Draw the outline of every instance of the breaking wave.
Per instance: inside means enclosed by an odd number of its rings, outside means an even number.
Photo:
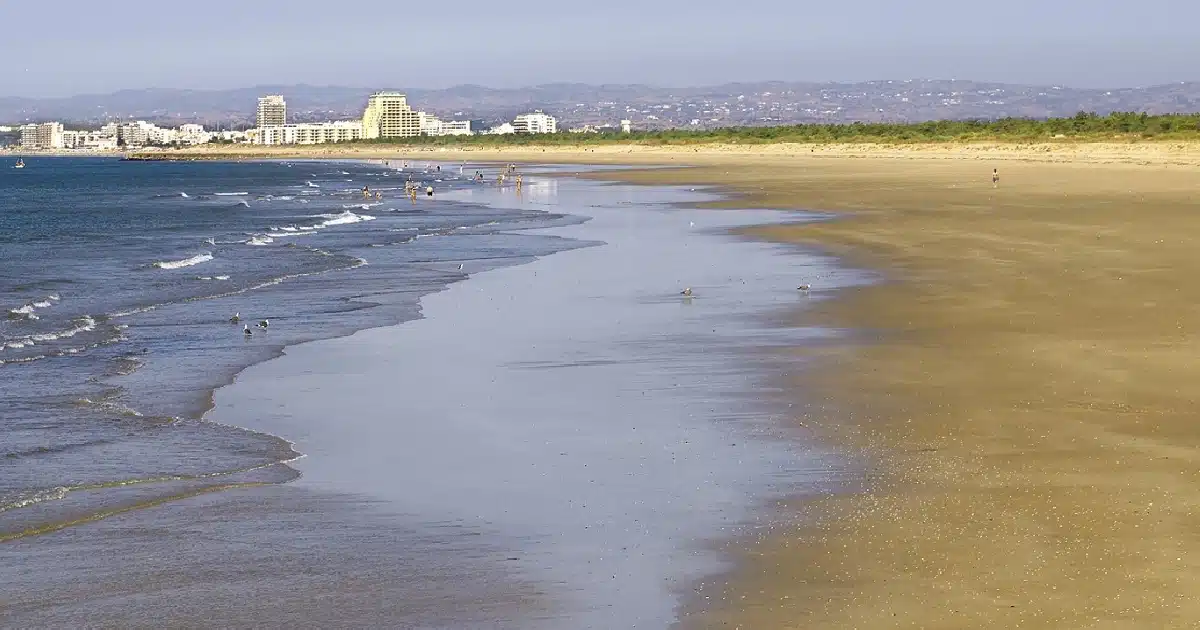
[[[213,256],[209,251],[186,259],[171,261],[163,261],[155,262],[152,266],[160,269],[171,270],[192,266],[213,260]]]

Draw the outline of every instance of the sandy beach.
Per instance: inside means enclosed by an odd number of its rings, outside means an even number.
[[[1199,171],[1155,166],[1023,163],[999,164],[1001,184],[994,190],[988,178],[992,163],[874,159],[717,162],[694,170],[645,172],[623,177],[642,182],[717,183],[745,195],[727,206],[816,208],[844,213],[841,221],[754,231],[760,238],[807,243],[884,272],[888,282],[847,293],[799,321],[857,328],[867,339],[819,353],[822,367],[793,381],[793,388],[822,398],[796,418],[848,448],[864,448],[878,459],[866,493],[794,505],[804,516],[820,515],[821,523],[747,549],[742,568],[727,585],[724,611],[692,617],[690,627],[1046,627],[1194,627],[1200,616],[1194,594],[1200,586],[1200,530],[1195,519],[1200,458],[1194,421],[1198,299],[1194,284]]]
[[[840,340],[795,344],[791,354],[815,368],[774,373],[793,406],[783,421],[866,464],[857,478],[846,480],[864,491],[818,498],[797,495],[783,506],[794,526],[749,538],[721,583],[706,587],[707,604],[688,607],[680,626],[691,628],[1195,627],[1200,621],[1200,542],[1195,485],[1200,473],[1195,395],[1200,291],[1195,285],[1200,154],[1194,145],[1056,145],[1049,147],[811,147],[679,149],[605,147],[590,151],[414,152],[408,160],[675,165],[694,168],[609,172],[591,176],[639,184],[717,187],[735,197],[701,205],[718,209],[804,209],[836,213],[836,221],[745,229],[752,239],[804,246],[877,273],[883,281],[777,314],[792,328],[848,331]],[[239,153],[244,158],[298,156],[402,159],[396,151],[320,150]],[[510,607],[521,611],[527,593],[517,588]],[[990,183],[991,169],[999,168],[1000,186]]]
[[[811,402],[794,419],[850,451],[871,453],[877,465],[865,474],[866,493],[795,503],[798,519],[817,518],[820,523],[750,546],[725,588],[721,609],[691,616],[683,625],[696,628],[995,627],[1194,627],[1200,620],[1200,527],[1196,523],[1196,480],[1200,474],[1193,392],[1200,297],[1195,290],[1198,168],[1144,160],[1135,152],[1099,162],[1080,158],[1055,164],[1026,153],[1019,160],[791,157],[706,155],[688,160],[698,168],[620,174],[623,181],[719,186],[740,196],[719,206],[817,209],[841,213],[840,221],[751,231],[760,238],[811,245],[885,274],[887,282],[848,292],[796,321],[861,331],[853,343],[812,352],[823,367],[790,379],[794,391]],[[1000,168],[1000,187],[990,185],[991,168]]]
[[[1149,165],[1188,168],[1200,166],[1200,142],[1152,141],[1002,143],[993,142],[961,143],[864,144],[850,143],[699,144],[690,145],[607,144],[567,146],[455,147],[412,147],[363,144],[351,145],[268,146],[234,145],[216,147],[208,145],[179,150],[140,152],[134,155],[152,159],[205,159],[338,158],[383,159],[405,156],[414,160],[550,163],[689,165],[741,163],[748,159],[790,160],[811,158],[946,161],[1037,162],[1041,163]]]

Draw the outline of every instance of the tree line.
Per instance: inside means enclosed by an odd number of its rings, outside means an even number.
[[[1153,115],[1137,112],[1117,112],[1105,115],[1081,111],[1073,117],[1044,119],[1020,118],[945,120],[910,123],[849,123],[730,127],[702,130],[674,129],[655,131],[537,134],[484,135],[396,138],[365,140],[358,143],[433,146],[491,146],[625,144],[664,145],[713,144],[832,143],[905,143],[1002,141],[1006,142],[1131,140],[1146,139],[1200,139],[1200,114],[1177,114]]]

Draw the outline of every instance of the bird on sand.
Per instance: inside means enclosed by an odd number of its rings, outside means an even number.
[[[691,297],[693,292],[692,293],[692,288],[688,287],[681,291],[679,294],[687,297]]]
[[[240,322],[240,313],[235,313],[229,320],[230,322],[235,324],[239,322]]]
[[[265,329],[269,326],[269,320],[265,319],[258,323],[258,327]]]
[[[811,288],[809,284],[803,284],[798,287],[798,290],[804,292],[808,292]]]
[[[253,332],[248,325],[244,326],[244,331],[243,331],[245,336],[250,336],[254,333]]]

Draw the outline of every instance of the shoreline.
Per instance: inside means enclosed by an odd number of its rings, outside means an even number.
[[[866,268],[886,270],[888,282],[847,291],[796,321],[861,330],[868,341],[815,351],[824,367],[793,386],[825,395],[797,418],[836,445],[873,454],[880,465],[862,494],[793,503],[791,510],[820,517],[815,524],[745,548],[740,568],[723,588],[727,609],[691,618],[684,628],[751,627],[1079,627],[1126,619],[1163,627],[1191,627],[1200,614],[1187,595],[1200,585],[1200,533],[1190,525],[1190,481],[1198,472],[1183,369],[1193,348],[1195,297],[1188,283],[1195,219],[1190,196],[1200,182],[1200,170],[1141,165],[1029,164],[1004,166],[1000,188],[991,188],[987,169],[968,161],[938,165],[882,159],[811,162],[799,172],[784,160],[754,164],[767,172],[752,173],[733,160],[685,170],[608,173],[606,177],[647,184],[717,185],[740,195],[719,207],[808,207],[835,212],[835,221],[796,227],[751,229],[758,239],[807,244]]]
[[[549,584],[561,583],[546,595],[553,596],[565,588],[566,602],[553,603],[562,593],[542,604],[550,611],[568,607],[557,613],[545,612],[550,623],[547,627],[557,627],[558,622],[570,623],[572,627],[608,627],[615,616],[663,628],[678,622],[678,617],[662,617],[679,603],[661,611],[661,605],[646,601],[662,583],[655,587],[656,580],[667,580],[676,592],[691,590],[686,581],[678,584],[676,575],[658,573],[666,569],[651,564],[635,570],[638,564],[658,562],[666,566],[704,565],[718,559],[702,560],[698,552],[684,553],[680,548],[667,556],[657,546],[671,544],[670,538],[637,537],[623,543],[619,536],[593,547],[584,543],[594,536],[571,532],[570,529],[551,535],[558,519],[598,518],[592,527],[603,531],[622,527],[653,531],[663,527],[681,534],[694,526],[688,523],[715,519],[726,527],[749,527],[750,536],[757,529],[768,529],[760,523],[761,515],[750,519],[740,514],[746,507],[737,507],[750,499],[755,511],[767,508],[767,504],[757,505],[757,500],[770,498],[772,502],[800,491],[796,484],[816,484],[803,492],[812,496],[840,482],[829,472],[826,464],[817,464],[820,450],[812,449],[813,456],[788,454],[799,444],[797,436],[768,438],[771,442],[782,440],[777,446],[764,446],[755,451],[754,460],[763,460],[751,468],[760,468],[769,463],[771,465],[744,482],[749,485],[744,496],[717,496],[709,499],[694,498],[682,488],[655,490],[664,483],[648,478],[635,494],[632,490],[622,490],[628,475],[640,476],[647,467],[660,466],[661,455],[641,454],[637,464],[608,469],[607,460],[631,456],[661,439],[668,441],[656,449],[669,447],[672,454],[668,464],[672,476],[687,480],[689,474],[700,473],[705,485],[720,483],[730,472],[718,472],[733,465],[735,469],[749,467],[748,463],[722,462],[722,457],[714,460],[707,454],[692,464],[687,443],[703,444],[711,440],[706,435],[717,427],[707,427],[710,419],[701,418],[698,407],[691,415],[698,416],[699,425],[691,424],[685,435],[669,437],[669,434],[660,435],[648,416],[627,428],[628,435],[622,435],[619,428],[624,423],[613,418],[602,420],[600,416],[566,433],[549,420],[543,408],[557,399],[549,393],[551,390],[537,387],[542,399],[528,411],[515,416],[500,415],[509,422],[532,423],[529,428],[512,427],[494,436],[495,441],[476,454],[470,435],[480,431],[489,433],[495,428],[453,415],[471,408],[470,399],[482,396],[490,400],[498,396],[498,402],[487,402],[488,413],[497,413],[515,402],[495,390],[497,378],[518,388],[520,383],[528,382],[527,387],[546,381],[568,391],[583,385],[573,379],[587,378],[589,390],[606,391],[604,372],[621,381],[633,379],[633,386],[649,376],[634,377],[641,361],[615,358],[623,354],[609,343],[594,345],[588,354],[597,353],[597,357],[582,358],[577,355],[581,350],[572,348],[587,339],[582,331],[602,329],[602,319],[587,325],[581,311],[575,317],[553,315],[563,309],[579,309],[568,305],[578,300],[597,300],[600,295],[606,300],[628,301],[632,296],[615,288],[597,293],[585,288],[569,290],[566,277],[603,276],[612,272],[582,271],[621,266],[611,259],[615,255],[611,250],[620,249],[626,257],[641,251],[633,244],[646,239],[647,235],[630,239],[630,235],[651,229],[663,231],[662,223],[677,224],[686,218],[673,218],[681,213],[645,200],[635,202],[640,211],[662,215],[663,219],[639,219],[640,229],[632,233],[625,230],[630,224],[614,223],[614,210],[619,214],[620,204],[600,210],[597,205],[579,205],[579,209],[592,217],[586,223],[536,232],[590,241],[607,234],[623,234],[621,239],[597,241],[594,246],[571,249],[532,262],[475,275],[422,298],[423,318],[384,328],[368,329],[343,338],[302,344],[288,349],[285,356],[244,370],[233,385],[218,392],[217,405],[211,417],[222,421],[288,436],[298,442],[298,449],[306,455],[297,464],[302,478],[292,483],[302,489],[359,493],[374,503],[407,515],[419,516],[436,520],[457,520],[464,506],[475,516],[467,519],[466,524],[478,520],[502,531],[522,520],[517,515],[526,512],[542,515],[535,520],[521,525],[517,532],[530,528],[532,532],[550,528],[537,537],[548,539],[527,549],[513,548],[510,552],[513,558],[527,558],[515,566],[520,567],[519,580],[529,580],[540,593],[541,575],[559,576],[546,582]],[[507,293],[514,290],[525,298],[511,298],[508,301],[516,304],[508,308],[523,314],[503,316],[507,321],[529,321],[531,326],[550,326],[548,322],[539,324],[533,312],[565,321],[579,321],[580,331],[555,342],[556,335],[539,332],[528,340],[535,350],[517,350],[517,348],[499,344],[504,349],[494,356],[483,350],[452,350],[455,343],[465,344],[465,348],[485,348],[498,342],[472,341],[471,327],[487,321],[486,315],[456,315],[464,311],[485,312],[493,298],[479,298],[477,292],[492,292],[504,287]],[[426,457],[457,462],[467,468],[496,457],[496,452],[504,453],[514,445],[510,442],[531,429],[531,445],[542,440],[555,448],[570,450],[583,463],[583,468],[577,472],[596,477],[615,488],[599,493],[600,486],[589,485],[582,478],[563,485],[557,478],[541,490],[537,478],[524,477],[523,467],[544,460],[555,468],[557,477],[578,475],[553,457],[554,453],[536,453],[547,449],[539,447],[532,451],[521,448],[523,465],[514,466],[510,462],[489,468],[493,486],[481,480],[463,486],[449,470],[438,473],[438,465],[425,461]],[[404,414],[401,428],[389,428],[379,421],[363,423],[357,416],[366,415],[368,418],[379,416],[380,412],[366,412],[365,408],[354,417],[340,419],[337,437],[328,433],[318,418],[334,417],[337,398],[348,391],[358,401],[370,401],[369,408],[386,410],[396,404],[396,398],[373,395],[367,390],[359,391],[363,381],[378,380],[380,374],[394,375],[397,379],[391,387],[392,396],[399,395],[404,409],[417,410],[430,418],[457,428],[452,449],[443,453],[442,435],[434,428],[409,426],[416,418],[406,419],[413,411]],[[630,306],[633,310],[621,312],[622,324],[619,326],[624,335],[634,334],[638,321],[636,314],[649,308],[668,312],[678,309],[678,296],[673,297],[675,280],[658,296],[645,296],[642,292],[653,289],[643,284],[634,287],[633,297],[640,306]],[[612,391],[613,398],[596,398],[599,394],[583,395],[581,390],[577,399],[562,401],[562,404],[577,408],[575,414],[590,420],[589,408],[599,411],[618,400],[623,400],[621,415],[639,418],[638,405],[645,405],[647,390],[637,402],[620,391]],[[716,405],[720,409],[720,398],[715,396],[713,388],[720,389],[721,378],[712,375],[736,369],[727,365],[713,369],[683,368],[680,365],[671,370],[679,374],[675,387],[695,388],[700,374],[709,374],[703,379],[706,393],[700,406]],[[727,243],[718,246],[731,251],[773,250],[776,246],[744,238],[717,223],[703,231],[716,230],[698,242],[710,243],[719,239]],[[555,493],[563,494],[567,503],[582,501],[584,508],[593,503],[604,505],[612,500],[605,495],[630,493],[632,496],[619,502],[624,508],[609,507],[593,516],[575,515],[573,511],[557,515],[546,503],[553,505]],[[741,215],[694,210],[689,213],[694,220],[712,222],[723,217],[731,226],[786,220],[786,213],[748,213]],[[438,498],[412,488],[399,491],[390,484],[379,485],[377,481],[398,477],[409,478],[421,470],[422,474],[433,474],[446,481],[430,483]],[[754,390],[737,389],[737,409],[728,411],[731,427],[743,423],[742,417],[756,415],[743,407],[761,407],[768,404]],[[392,461],[387,474],[372,475],[371,479],[346,469],[360,469],[377,456],[367,444],[391,444],[386,448]],[[719,300],[724,309],[762,315],[759,309],[747,306],[745,296],[734,302],[722,296],[721,286],[708,286],[707,292],[697,298],[706,301]],[[779,328],[772,321],[752,346],[783,344],[786,337],[795,342],[796,331]],[[774,309],[789,308],[795,302],[794,287],[786,286],[781,297],[763,293],[757,288],[759,306],[771,306]],[[460,191],[464,197],[458,201],[501,203],[499,190]],[[314,364],[344,365],[345,376],[339,379],[333,373],[316,380],[308,376]],[[655,500],[645,502],[658,507],[622,525],[645,499],[636,499],[648,492],[664,493]],[[423,393],[447,387],[438,383],[455,382],[452,387],[466,389],[459,396],[440,403],[434,394]],[[661,523],[662,513],[678,509],[671,504],[694,502],[689,519],[681,516]],[[693,542],[728,544],[727,533],[714,528]],[[790,260],[790,264],[814,264],[793,252],[760,254],[770,256],[772,260]],[[836,270],[821,275],[826,283],[845,282],[854,272]],[[426,436],[415,445],[419,450],[410,452],[400,435],[415,432]],[[757,429],[743,435],[736,429],[730,435],[738,442],[748,441],[752,445],[758,440]],[[609,601],[610,593],[620,593],[624,610],[619,613],[612,609],[602,613],[592,610],[595,606],[604,609],[615,607],[615,600]],[[687,577],[687,580],[710,579],[720,571],[716,565]],[[468,366],[498,361],[475,381]],[[770,475],[785,491],[776,498],[764,489]],[[711,355],[720,356],[723,346],[717,337],[705,343]],[[572,540],[570,556],[559,558],[554,549]],[[607,571],[625,573],[620,584],[607,584]],[[492,497],[504,497],[504,510],[489,512]],[[524,339],[529,332],[514,324],[506,333]],[[677,363],[682,357],[672,352],[652,361]],[[737,353],[756,352],[746,341],[735,342]],[[346,434],[362,434],[368,437],[351,445],[344,443]],[[574,193],[563,202],[576,204],[586,203],[589,194],[575,200],[579,193]],[[626,443],[620,455],[606,445],[610,440]],[[614,553],[614,545],[628,545],[639,553]],[[449,361],[454,365],[452,375],[438,376],[448,368],[439,367],[439,362]],[[671,413],[667,407],[657,411],[659,422],[679,413]],[[758,366],[745,368],[754,380],[763,377]],[[581,267],[569,260],[578,259],[609,262],[602,265],[595,262]],[[559,356],[558,359],[522,359],[525,354]],[[791,431],[789,427],[765,427],[766,434]],[[411,360],[424,363],[421,371],[429,373],[418,377]],[[488,498],[468,489],[478,484],[487,491]],[[802,466],[791,480],[786,472],[788,466]],[[594,432],[598,441],[591,445],[581,439]],[[581,179],[573,187],[583,189],[595,188]],[[696,406],[681,399],[672,403],[685,408]],[[542,288],[517,289],[530,283],[545,284]],[[691,466],[700,465],[707,473],[689,472]],[[259,418],[254,424],[237,421],[237,418]],[[300,427],[290,430],[282,422],[297,422]],[[658,190],[670,199],[678,191]],[[707,315],[698,324],[706,329],[710,324]],[[593,376],[569,376],[580,369]],[[534,627],[532,619],[521,621],[522,627]],[[610,190],[595,199],[608,199],[613,193]],[[514,362],[531,364],[525,368],[515,368]],[[640,386],[653,388],[653,381],[641,382]],[[436,362],[428,358],[436,355],[445,355]],[[561,278],[538,281],[539,276]],[[565,291],[568,298],[552,297]],[[818,474],[807,469],[809,465],[822,472]],[[535,370],[525,377],[519,375],[527,370]],[[752,323],[741,334],[755,329]],[[726,273],[726,270],[710,270],[710,273]],[[588,566],[587,571],[569,567]],[[766,517],[765,522],[773,522],[774,517]],[[559,183],[570,186],[570,179]],[[594,311],[600,306],[584,307]],[[715,442],[707,447],[720,448]],[[677,268],[686,258],[674,264]],[[566,541],[555,541],[561,535]],[[777,356],[774,361],[787,361]],[[602,355],[614,355],[610,360]],[[572,595],[577,591],[587,595]],[[427,352],[420,349],[428,344]],[[648,343],[662,343],[648,339]],[[594,576],[593,573],[602,573],[603,576]],[[591,484],[599,483],[594,477]],[[413,464],[400,464],[412,460]]]
[[[517,619],[520,612],[529,608],[539,611],[538,615],[552,615],[556,609],[554,602],[549,600],[546,585],[519,570],[523,567],[511,563],[511,556],[503,545],[474,542],[480,534],[469,527],[463,527],[466,538],[459,534],[442,531],[431,530],[418,523],[410,523],[408,519],[398,521],[378,513],[384,503],[378,497],[371,499],[368,488],[355,483],[339,488],[332,487],[321,481],[322,477],[310,471],[298,481],[274,486],[236,489],[231,491],[182,499],[179,503],[159,509],[122,513],[121,518],[104,520],[89,524],[86,530],[64,532],[58,536],[73,539],[85,532],[93,536],[98,529],[111,540],[139,539],[139,531],[146,530],[170,532],[169,536],[190,538],[200,532],[203,538],[240,540],[253,539],[247,532],[256,530],[259,526],[248,523],[244,518],[250,516],[256,521],[275,523],[279,528],[274,537],[284,536],[302,540],[310,538],[324,539],[322,525],[305,525],[307,517],[300,515],[314,510],[327,515],[336,522],[333,516],[347,513],[343,507],[323,508],[318,507],[331,504],[335,506],[347,501],[357,506],[349,513],[357,513],[366,509],[364,518],[373,524],[362,534],[383,540],[412,539],[416,541],[434,539],[437,545],[458,548],[465,559],[462,565],[472,568],[461,573],[475,576],[468,582],[468,591],[475,593],[485,593],[479,601],[459,601],[460,597],[453,589],[437,596],[451,602],[450,609],[477,606],[476,613],[480,615],[495,614],[502,619]],[[278,418],[279,411],[292,397],[287,389],[262,407],[239,405],[233,405],[234,415],[218,415],[220,398],[231,396],[253,396],[274,386],[278,379],[270,378],[265,381],[255,381],[252,374],[268,370],[273,366],[288,362],[288,357],[303,354],[310,348],[343,348],[354,345],[355,339],[370,335],[388,337],[393,336],[406,327],[434,325],[431,320],[419,319],[407,323],[368,329],[343,337],[286,346],[281,352],[282,357],[277,356],[240,371],[235,378],[235,383],[218,389],[212,401],[213,407],[205,416],[207,422],[218,422],[249,431],[261,432],[287,442],[300,454],[294,465],[303,472],[307,466],[319,465],[320,451],[336,441],[337,436],[306,444],[304,432],[273,425],[271,418]],[[721,528],[729,527],[730,519],[737,515],[737,510],[733,507],[750,496],[760,496],[741,492],[734,492],[728,496],[718,494],[716,499],[697,499],[697,503],[686,518],[681,516],[663,524],[669,531],[677,527],[681,530],[692,527],[703,513],[718,510],[714,516],[726,521]],[[644,600],[659,589],[664,588],[664,583],[655,583],[661,569],[635,569],[637,562],[648,562],[647,558],[664,552],[654,550],[654,546],[668,544],[669,536],[665,540],[661,537],[647,537],[641,553],[628,559],[634,563],[625,568],[628,584],[641,584],[646,587],[630,593],[625,597],[637,596]],[[680,446],[689,442],[697,444],[707,441],[703,436],[711,429],[704,427],[692,427],[684,435],[687,439],[675,438],[678,443],[672,444],[673,460],[678,462],[653,479],[647,480],[645,486],[653,487],[656,479],[668,479],[684,474],[680,472],[685,463],[698,454],[687,452],[697,447]],[[702,575],[710,575],[716,567],[705,564],[709,562],[721,562],[727,557],[723,550],[717,559],[701,560],[702,554],[695,550],[687,554],[680,552],[676,561],[682,565],[711,566],[700,573],[688,573],[685,580],[671,583],[671,590],[677,594],[690,590],[689,581]],[[704,407],[715,404],[711,389],[721,382],[717,374],[729,372],[729,366],[723,365],[718,369],[705,369],[698,372],[708,374],[700,403],[678,400],[674,406],[677,414],[679,409],[697,405]],[[188,581],[176,581],[177,596],[180,600],[181,619],[190,616],[195,619],[197,602],[202,600],[192,596],[187,587]],[[232,523],[224,524],[213,523],[211,519],[199,519],[205,524],[200,526],[189,522],[191,512],[201,508],[213,514],[215,519],[229,510],[231,505],[237,505],[238,518],[234,518]],[[62,621],[70,619],[71,615],[86,612],[89,600],[86,588],[64,584],[64,588],[82,594],[77,603],[63,609],[54,609],[55,614],[66,615]],[[734,243],[728,246],[731,251],[740,248],[744,251],[759,250],[772,247],[731,234],[725,234],[722,227],[718,238],[723,242]],[[139,611],[145,602],[153,602],[159,592],[156,588],[143,593],[142,604],[133,605],[129,612],[107,611],[109,621],[117,623],[122,619],[138,618]],[[571,365],[579,359],[568,352],[563,358],[563,367],[554,368],[560,370],[598,370],[613,369],[624,362],[614,361],[611,368],[606,368],[603,361],[593,364],[587,361],[580,362],[578,366]],[[662,603],[650,604],[644,602],[635,610],[626,611],[627,615],[638,615],[640,619],[660,619],[665,626],[669,619],[661,609]],[[705,455],[694,463],[706,470],[725,468],[735,469],[746,467],[735,458],[716,457],[716,465],[712,464],[713,457]],[[436,610],[435,600],[417,602],[415,611],[404,612],[404,605],[398,605],[391,614],[417,614],[423,619],[437,619],[439,614]],[[341,539],[346,536],[329,534],[333,538],[325,542],[334,549],[343,549],[344,557],[348,559],[358,558],[362,553],[361,549]],[[679,299],[675,294],[676,285],[686,280],[681,276],[668,282],[664,295],[652,299],[651,303],[660,303],[656,308],[674,305]],[[244,559],[226,558],[227,562],[217,562],[228,555],[228,550],[221,548],[209,549],[210,559],[205,562],[227,565],[220,570],[231,572],[231,579],[237,574],[231,569]],[[455,292],[459,294],[472,288],[464,285],[472,282],[473,274],[463,282],[453,283],[442,291],[431,294],[421,299],[423,309],[427,299],[444,301],[449,298],[442,293]],[[712,543],[724,548],[726,533],[715,527],[699,536],[694,542],[705,544]],[[765,469],[743,482],[756,487],[765,487],[770,477],[782,475],[781,471]],[[527,278],[531,272],[530,265],[518,265],[514,267],[503,267],[491,273]],[[454,582],[459,570],[448,564],[439,564],[435,573],[440,581]],[[544,570],[554,570],[570,574],[579,563],[546,560]],[[714,295],[700,295],[699,300],[702,305],[711,303],[714,298],[728,303],[726,307],[741,310],[746,308],[742,298],[735,302],[720,298],[715,292]],[[598,602],[606,601],[599,595],[589,593],[569,596],[567,601]],[[381,568],[374,575],[389,582],[411,582],[394,576],[395,570]],[[275,541],[269,546],[264,548],[264,554],[273,548],[284,557],[289,557],[288,544],[282,541]],[[281,595],[268,586],[259,586],[260,601],[268,601]],[[477,191],[467,190],[462,192],[469,197],[458,201],[476,202],[487,199],[475,199],[475,193],[482,193],[487,198],[494,191],[489,189]],[[759,453],[753,456],[746,455],[758,467],[776,459],[764,458],[761,451],[747,450],[746,453]],[[664,219],[676,222],[680,219],[669,218],[678,213],[665,207],[656,209],[643,208],[661,214]],[[412,598],[412,594],[402,589],[389,591],[395,600],[403,602]],[[655,500],[646,503],[657,506],[652,512],[656,514],[667,509],[671,502],[667,493],[667,501]],[[527,192],[531,202],[543,202],[532,197],[540,194],[540,188],[531,178]],[[640,439],[644,440],[655,435],[649,426],[634,427]],[[784,288],[782,297],[787,298],[786,305],[796,300],[794,288],[789,285]],[[721,220],[735,220],[745,223],[748,218],[722,213],[712,214]],[[828,470],[822,465],[811,472],[799,471],[801,475],[813,474],[824,480]],[[219,615],[237,615],[237,609],[230,610],[219,605],[212,613]],[[264,555],[258,560],[263,564],[256,571],[268,570],[274,560]],[[597,593],[611,591],[614,587],[597,582],[592,586]],[[331,409],[326,417],[343,424],[347,419]],[[643,455],[647,462],[662,458],[655,448]],[[394,556],[399,552],[381,549],[372,552],[381,558]],[[612,542],[594,547],[607,558],[612,550],[609,546]],[[636,188],[631,190],[631,201],[640,198],[647,189]],[[363,576],[358,579],[360,588],[369,590],[370,576]],[[709,351],[705,356],[712,355],[719,350],[719,344],[710,342],[705,344]],[[750,435],[739,435],[735,443],[752,442],[757,438]],[[729,411],[733,425],[738,423],[743,411]],[[274,512],[246,505],[259,503],[275,506]],[[24,608],[27,615],[31,602],[18,599],[14,603],[22,604],[14,612]],[[419,559],[408,558],[397,565],[419,566]],[[702,488],[718,477],[697,479],[697,487]],[[129,567],[132,571],[128,577],[122,575],[121,580],[131,579],[135,580],[139,570],[135,567]],[[657,411],[656,416],[670,417],[672,413],[671,407]],[[576,228],[568,226],[549,229],[555,233],[565,231],[574,232]],[[638,310],[647,308],[645,296],[638,296]],[[569,181],[554,178],[546,182],[555,187]],[[607,404],[605,400],[599,399],[591,407],[601,410]],[[792,442],[778,444],[779,448],[789,451],[796,445]],[[519,555],[545,553],[536,546]],[[553,261],[558,256],[570,254],[574,249],[546,257],[547,261]],[[301,405],[297,411],[319,407],[315,400],[311,405]],[[353,468],[364,458],[357,456],[352,459],[349,468]],[[720,449],[719,439],[713,435],[711,448]],[[612,424],[611,419],[592,423],[598,427]],[[562,262],[556,261],[553,265],[542,265],[543,271],[559,266]],[[493,274],[481,274],[475,281],[476,285]],[[338,587],[331,585],[325,591],[326,596],[337,591]],[[773,332],[766,337],[775,337],[795,333]],[[412,404],[416,399],[415,394],[406,397],[406,404]],[[790,453],[781,451],[772,457],[791,457]],[[257,417],[254,423],[238,421],[242,418]],[[586,576],[578,576],[564,581],[567,585]],[[708,320],[697,321],[707,332]],[[612,344],[604,343],[595,350],[606,350]],[[631,442],[629,451],[638,452],[637,444]],[[414,471],[400,478],[412,478],[419,475]],[[718,287],[713,286],[699,291],[716,292]],[[751,403],[740,398],[739,403],[761,405],[762,401]],[[631,330],[627,321],[620,329],[624,332]],[[593,265],[586,268],[602,269],[610,265]],[[490,564],[479,565],[479,559],[490,559]],[[704,211],[697,211],[696,221],[700,222]],[[459,379],[463,376],[457,372],[448,381]],[[616,313],[619,318],[629,314],[623,310]],[[474,347],[488,347],[488,343],[475,343]],[[707,409],[697,408],[694,413],[701,415]],[[715,237],[705,237],[704,242],[715,242]],[[504,282],[498,278],[489,278],[487,282]],[[642,522],[650,522],[652,514],[647,514]],[[596,188],[595,184],[579,181],[590,188]],[[569,406],[576,406],[581,400],[571,400]],[[278,521],[278,514],[287,515],[284,521]],[[245,615],[254,616],[257,611],[245,611]],[[599,627],[607,627],[602,621],[592,625]],[[365,443],[383,443],[383,440],[371,440]],[[493,476],[502,473],[502,467],[493,472]],[[544,495],[537,495],[537,504],[543,500]],[[686,222],[678,228],[687,232]],[[638,527],[635,520],[631,525],[634,532]],[[379,610],[366,605],[365,610],[374,611]],[[793,260],[791,253],[780,255]],[[487,619],[476,619],[472,622],[483,623]],[[360,528],[356,523],[352,530],[356,533]],[[776,213],[768,213],[773,217],[783,216]],[[16,553],[18,548],[4,549]],[[352,364],[344,371],[350,371],[354,369]],[[600,497],[594,496],[590,501],[598,501]],[[518,322],[529,317],[517,317]],[[669,391],[669,387],[659,386],[665,391]],[[345,426],[337,432],[343,435]],[[819,483],[834,483],[831,479]],[[81,541],[86,540],[88,536],[80,536]],[[583,302],[594,298],[583,297]],[[379,478],[390,480],[390,475]],[[538,272],[533,269],[532,274],[536,277]],[[716,360],[706,358],[689,360]],[[564,417],[570,416],[564,408]],[[216,572],[215,567],[205,570]],[[413,453],[413,459],[417,457],[420,453]],[[441,345],[448,347],[449,340]],[[189,566],[185,561],[179,566]],[[607,444],[607,438],[599,443]],[[389,448],[389,457],[396,457],[392,454]],[[299,527],[299,533],[291,531]],[[347,602],[352,597],[346,594]],[[783,317],[777,313],[775,319]],[[432,352],[421,356],[432,356]],[[486,451],[479,456],[486,457]],[[319,363],[326,365],[322,358]],[[470,397],[474,392],[465,393]],[[708,194],[705,199],[713,199]],[[550,623],[547,627],[557,627]],[[311,388],[298,388],[303,391]],[[295,506],[307,506],[302,509]],[[401,509],[401,514],[408,511]],[[671,363],[678,362],[672,358]],[[607,616],[596,618],[602,620]],[[776,331],[773,325],[770,330]],[[537,233],[548,231],[544,229]],[[538,368],[543,371],[548,368]],[[119,598],[113,601],[123,601]],[[350,540],[357,537],[357,533]]]
[[[852,496],[788,503],[788,510],[821,517],[814,523],[750,543],[722,591],[723,606],[684,619],[682,627],[935,627],[992,626],[1079,627],[1107,622],[1186,627],[1200,618],[1190,594],[1200,587],[1200,534],[1194,527],[1191,482],[1200,469],[1191,419],[1197,306],[1200,296],[1187,281],[1196,270],[1192,197],[1200,172],[1156,163],[1016,162],[1003,166],[1001,188],[991,188],[985,167],[974,160],[843,159],[728,155],[706,156],[689,169],[599,173],[596,178],[642,184],[713,186],[737,196],[704,207],[813,208],[839,215],[833,222],[748,230],[754,238],[809,246],[889,275],[889,282],[851,290],[791,320],[796,324],[863,330],[870,343],[834,344],[809,351],[826,368],[789,383],[825,395],[797,413],[796,419],[841,447],[878,456],[877,485]],[[646,155],[641,163],[663,165],[662,156]],[[599,160],[594,155],[575,154],[576,164]],[[514,153],[491,157],[521,161]]]

